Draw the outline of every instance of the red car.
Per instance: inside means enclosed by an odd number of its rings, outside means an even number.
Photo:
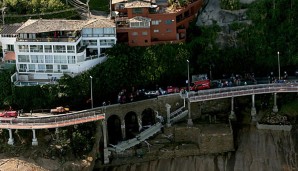
[[[166,94],[174,93],[178,93],[180,90],[178,87],[168,86],[166,92],[168,93]]]
[[[193,86],[190,87],[191,91],[196,91],[200,90],[209,89],[211,88],[211,85],[210,80],[200,80],[195,82],[194,81]]]
[[[18,116],[17,111],[5,111],[1,113],[0,112],[0,117],[15,117],[16,118]]]

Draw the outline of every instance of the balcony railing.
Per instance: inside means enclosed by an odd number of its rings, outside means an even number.
[[[45,38],[36,38],[32,39],[26,38],[17,38],[17,41],[22,42],[75,42],[81,37],[79,36],[75,37],[68,37],[52,38],[53,37]]]

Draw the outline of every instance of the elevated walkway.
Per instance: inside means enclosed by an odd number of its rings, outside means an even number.
[[[103,112],[102,108],[94,108],[92,109],[76,112],[64,114],[56,115],[41,117],[30,117],[8,118],[0,118],[0,129],[40,129],[57,128],[62,127],[79,124],[105,119],[105,115]]]

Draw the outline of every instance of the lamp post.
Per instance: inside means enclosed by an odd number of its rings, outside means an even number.
[[[5,9],[8,7],[3,7],[1,8],[2,14],[2,23],[4,27],[5,21]]]
[[[188,84],[188,88],[187,86],[188,91],[190,91],[190,80],[189,67],[189,60],[187,60],[187,64],[188,74],[188,82],[187,80]]]
[[[279,78],[278,76],[279,80],[281,79],[280,74],[280,64],[279,53],[280,55],[279,51],[277,52],[278,56],[278,68]]]
[[[92,88],[93,90],[92,85],[92,81],[93,77],[91,76],[90,75],[91,83],[91,108],[93,108],[93,91]]]

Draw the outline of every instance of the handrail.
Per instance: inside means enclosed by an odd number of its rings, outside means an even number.
[[[269,84],[249,85],[241,86],[211,89],[202,91],[194,92],[189,92],[188,97],[189,102],[196,102],[223,98],[232,97],[243,96],[255,94],[275,93],[282,92],[298,92],[298,83],[272,83],[274,84]]]
[[[0,118],[0,128],[13,129],[37,129],[54,128],[68,126],[78,124],[95,121],[98,120],[105,119],[105,116],[104,111],[102,107],[97,107],[99,108],[96,108],[75,112],[64,114],[49,116],[33,117],[29,117],[7,118]]]

